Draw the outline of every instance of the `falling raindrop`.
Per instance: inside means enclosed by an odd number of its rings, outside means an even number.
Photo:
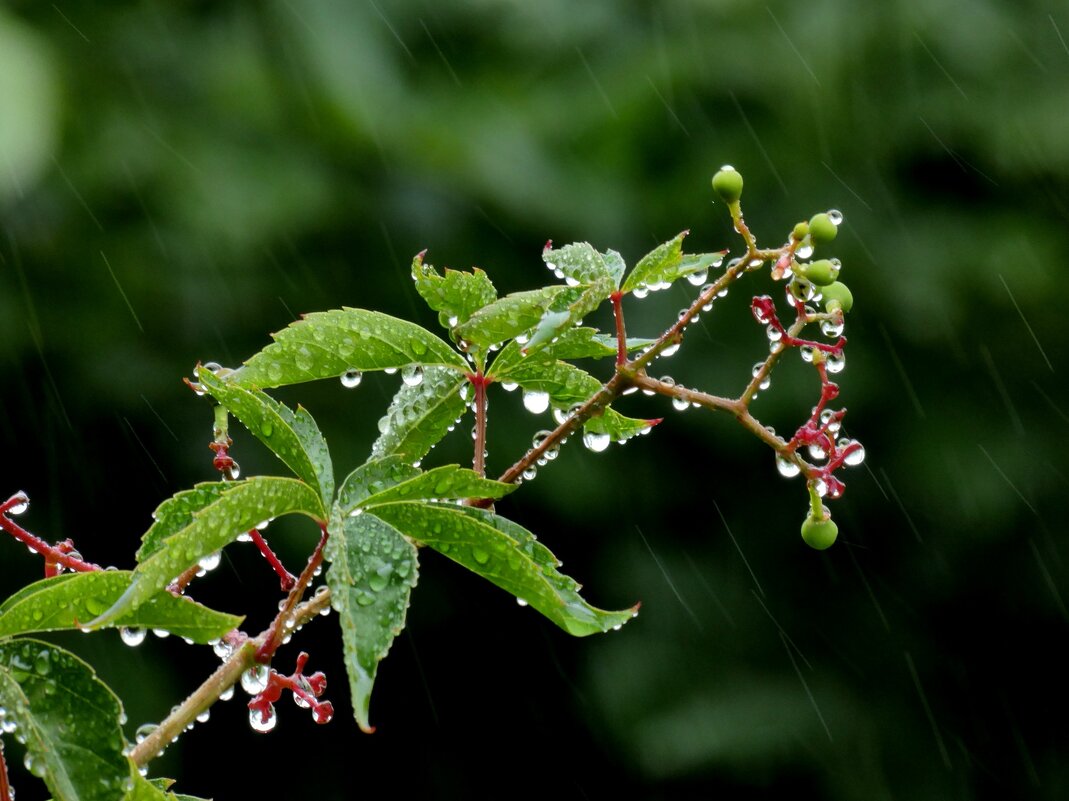
[[[550,400],[549,392],[525,390],[522,397],[524,407],[530,412],[534,414],[541,414],[549,408]]]
[[[340,379],[342,386],[348,389],[352,389],[358,387],[362,381],[362,372],[352,368],[343,373]]]
[[[126,646],[135,647],[141,644],[146,638],[147,634],[146,629],[138,628],[120,627],[120,636],[121,640]]]

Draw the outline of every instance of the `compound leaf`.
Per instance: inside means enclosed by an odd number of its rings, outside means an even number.
[[[302,513],[318,521],[327,519],[319,494],[312,487],[297,479],[274,477],[255,477],[234,484],[216,500],[194,513],[188,525],[160,542],[158,547],[135,569],[130,586],[114,604],[100,616],[84,624],[96,629],[114,621],[129,610],[137,608],[201,558],[218,550],[265,519],[291,513]]]
[[[485,510],[432,503],[397,502],[376,507],[360,516],[374,516],[388,523],[409,538],[433,548],[515,596],[573,635],[580,636],[606,631],[630,620],[637,610],[605,611],[590,606],[579,594],[580,585],[556,570],[560,563],[531,533],[517,524]]]
[[[499,499],[515,490],[518,486],[487,479],[470,469],[454,465],[445,465],[428,471],[368,497],[359,504],[361,508],[370,509],[378,505],[402,500],[407,501],[426,499],[443,500],[477,498]]]
[[[35,632],[75,629],[109,609],[129,587],[133,574],[129,571],[112,571],[108,570],[62,575],[41,580],[23,588],[0,605],[0,638]],[[240,624],[241,617],[212,610],[184,597],[176,597],[167,592],[160,592],[150,598],[135,610],[129,611],[114,620],[111,625],[135,628],[164,630],[201,644],[220,637]]]
[[[593,283],[603,278],[608,278],[614,290],[618,286],[626,268],[624,261],[618,252],[610,250],[603,254],[599,252],[588,242],[570,244],[558,249],[548,247],[543,250],[542,257],[549,268],[578,284],[586,284]]]
[[[403,630],[411,591],[418,581],[418,561],[416,547],[395,528],[368,512],[357,516],[332,519],[325,554],[330,563],[327,570],[327,583],[331,590],[331,604],[338,614],[355,719],[363,731],[374,731],[369,722],[369,702],[378,664],[387,654],[396,636]]]
[[[325,506],[329,505],[334,489],[333,470],[326,442],[313,418],[303,407],[298,407],[296,413],[259,390],[251,390],[220,379],[211,371],[201,366],[197,372],[202,387],[242,423],[254,436],[262,442],[301,479],[318,490]]]
[[[532,359],[536,363],[553,360],[571,360],[589,358],[601,358],[615,356],[617,352],[617,345],[615,337],[603,334],[590,327],[574,327],[560,333],[554,341],[533,353],[528,355],[523,353],[523,347],[515,341],[510,342],[501,349],[488,371],[489,376],[497,380],[500,375],[505,375],[518,364],[527,359]],[[656,339],[628,338],[626,344],[629,352],[653,344]]]
[[[96,676],[90,667],[71,653],[52,644],[31,639],[0,642],[0,703],[7,711],[7,720],[15,723],[20,737],[25,739],[27,766],[32,774],[44,780],[56,801],[114,801],[126,795],[131,778],[129,761],[123,753],[124,741],[120,725],[122,710],[119,700]]]
[[[379,422],[380,435],[371,448],[373,458],[393,455],[399,456],[410,462],[417,462],[436,444],[442,439],[466,409],[466,403],[460,392],[467,379],[448,369],[431,367],[424,370],[422,381],[417,386],[402,385],[392,400],[386,414]]]
[[[381,313],[360,309],[344,308],[323,312],[311,313],[272,336],[275,341],[247,360],[242,367],[227,376],[227,381],[246,388],[265,388],[341,376],[350,370],[365,371],[402,368],[410,364],[446,366],[463,372],[466,368],[464,360],[447,343],[418,325]]]

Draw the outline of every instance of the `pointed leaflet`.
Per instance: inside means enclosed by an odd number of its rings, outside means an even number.
[[[473,314],[468,321],[455,328],[455,334],[462,339],[479,346],[486,347],[504,342],[528,331],[537,325],[556,298],[570,290],[564,286],[550,286],[540,289],[510,294],[491,303]]]
[[[542,257],[549,268],[580,284],[592,283],[604,277],[610,278],[613,290],[618,286],[626,268],[624,261],[618,252],[610,250],[603,254],[598,252],[590,243],[583,242],[570,244],[558,249],[548,247],[543,250]]]
[[[614,279],[608,275],[601,275],[590,282],[571,287],[556,297],[536,327],[525,347],[526,352],[531,353],[549,344],[556,337],[579,322],[583,317],[597,308],[615,289]]]
[[[207,801],[207,800],[187,795],[168,792],[169,787],[174,784],[174,780],[164,779],[157,779],[149,780],[141,776],[136,767],[132,771],[132,777],[133,786],[127,795],[123,797],[122,801]]]
[[[194,513],[219,499],[225,491],[234,488],[235,484],[220,481],[200,483],[188,490],[183,490],[161,503],[152,514],[153,523],[142,538],[142,544],[136,556],[137,562],[142,562],[158,549],[164,540],[187,526],[192,521]]]
[[[464,360],[444,341],[417,325],[380,313],[360,309],[345,308],[308,314],[303,319],[272,335],[275,341],[247,360],[244,365],[226,378],[230,383],[247,388],[267,388],[339,376],[350,370],[366,371],[399,368],[412,364],[448,366],[461,371],[467,369]]]
[[[223,380],[202,366],[198,370],[198,377],[205,390],[233,415],[257,438],[263,443],[302,480],[319,490],[325,506],[329,505],[333,495],[333,471],[326,442],[311,415],[301,407],[294,411],[258,390],[249,390]]]
[[[525,355],[520,344],[514,341],[503,347],[494,360],[487,374],[497,380],[498,374],[504,374],[526,358],[570,360],[588,358],[603,358],[617,355],[617,343],[615,337],[603,334],[590,327],[573,328],[559,334],[555,341],[529,356]],[[654,343],[655,339],[627,338],[628,351],[636,350]]]
[[[517,524],[484,510],[450,505],[400,502],[376,507],[360,517],[374,516],[388,523],[409,538],[433,548],[524,601],[571,634],[581,636],[606,631],[631,619],[638,608],[612,612],[593,608],[579,596],[580,584],[556,571],[560,563],[531,533]]]
[[[448,369],[430,367],[424,370],[422,382],[415,386],[402,385],[391,402],[386,414],[379,422],[380,437],[372,445],[372,457],[397,455],[411,462],[419,461],[438,442],[442,439],[466,409],[466,402],[459,392],[466,382],[465,378]]]
[[[6,720],[16,723],[19,737],[25,740],[27,766],[32,774],[43,779],[56,801],[116,801],[124,796],[130,779],[130,763],[123,753],[124,741],[120,726],[122,710],[119,700],[95,675],[92,669],[73,654],[52,644],[31,639],[0,642],[0,705],[7,710]]]
[[[330,562],[327,572],[327,583],[331,590],[331,604],[337,613],[341,627],[346,667],[349,677],[355,719],[363,731],[373,731],[368,718],[370,696],[378,664],[387,654],[395,637],[403,630],[411,589],[418,583],[417,549],[396,529],[367,512],[354,517],[333,517],[325,553]]]
[[[215,501],[195,513],[187,526],[163,540],[152,554],[135,568],[130,588],[101,616],[84,624],[96,629],[114,621],[129,610],[137,608],[201,558],[218,550],[263,520],[289,513],[302,513],[318,521],[326,518],[319,495],[308,485],[295,479],[271,477],[255,477],[235,484]]]
[[[36,582],[22,589],[0,605],[0,638],[34,632],[75,629],[109,609],[130,585],[132,575],[131,571],[97,571],[75,574],[65,574]],[[203,644],[220,637],[240,624],[242,618],[209,609],[187,598],[174,596],[167,592],[156,594],[137,609],[118,617],[111,625],[134,628],[159,629]]]
[[[473,313],[496,300],[498,295],[492,283],[483,270],[474,267],[472,273],[453,270],[446,268],[441,276],[430,264],[424,264],[422,252],[412,262],[412,275],[417,291],[431,309],[439,312],[439,320],[443,327],[452,328],[467,321]]]
[[[401,500],[408,501],[427,499],[434,500],[456,500],[474,498],[500,499],[516,489],[517,485],[504,483],[484,478],[473,470],[455,465],[445,465],[428,471],[368,497],[359,504],[361,508],[370,509],[378,505]]]
[[[420,475],[420,470],[396,455],[371,460],[353,470],[346,478],[339,489],[335,507],[343,516],[353,511],[363,500],[392,486]]]
[[[588,400],[602,388],[601,381],[577,367],[562,361],[543,359],[539,352],[507,366],[501,374],[493,373],[496,381],[517,383],[526,390],[548,393],[554,406],[565,409]],[[625,440],[651,427],[651,421],[627,417],[608,407],[598,415],[588,419],[584,426],[585,431],[598,434],[608,433],[614,442]],[[492,371],[496,369],[498,362],[495,362]]]
[[[684,276],[705,273],[712,267],[717,267],[722,261],[724,253],[717,253],[686,255],[682,254],[682,241],[689,232],[685,230],[672,239],[660,245],[640,260],[624,282],[621,291],[625,293],[641,287],[664,288]]]

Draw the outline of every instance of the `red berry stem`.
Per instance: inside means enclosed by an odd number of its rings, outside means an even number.
[[[467,378],[474,391],[475,434],[473,450],[473,470],[481,476],[485,476],[486,428],[487,424],[486,409],[486,388],[491,381],[480,371],[467,374]]]
[[[297,580],[295,576],[288,571],[277,556],[269,546],[259,530],[254,528],[247,532],[252,541],[257,547],[279,578],[281,589],[285,592],[291,591],[294,587]]]
[[[0,505],[0,528],[2,528],[33,551],[44,557],[47,577],[50,569],[58,574],[58,566],[77,572],[90,572],[102,570],[100,566],[70,555],[74,544],[68,539],[56,546],[52,546],[42,539],[25,530],[9,518],[6,513],[10,508],[25,502],[25,495],[17,494]]]
[[[309,657],[308,653],[303,651],[297,656],[295,672],[289,676],[285,676],[272,669],[268,675],[267,686],[248,703],[248,708],[259,712],[264,723],[270,719],[274,703],[280,699],[283,691],[288,690],[310,708],[315,722],[319,724],[326,724],[332,719],[334,712],[331,702],[318,700],[327,687],[326,676],[321,671],[306,677],[302,674]]]
[[[269,663],[277,649],[290,631],[288,624],[295,625],[294,610],[300,602],[305,591],[311,582],[323,559],[323,551],[329,536],[326,524],[320,522],[321,536],[306,565],[286,599],[282,607],[270,625],[263,642],[256,651],[255,660],[260,663]]]
[[[13,792],[8,777],[6,761],[2,739],[0,739],[0,801],[13,801]]]

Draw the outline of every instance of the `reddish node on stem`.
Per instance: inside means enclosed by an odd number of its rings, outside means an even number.
[[[319,697],[325,692],[327,681],[323,672],[317,672],[307,677],[302,673],[310,655],[302,651],[297,658],[294,674],[285,677],[272,668],[269,673],[266,687],[247,704],[249,709],[260,713],[262,723],[267,723],[273,712],[273,704],[279,700],[284,690],[289,690],[299,705],[311,709],[314,721],[319,724],[329,723],[335,713],[332,704],[328,701],[318,701]]]

